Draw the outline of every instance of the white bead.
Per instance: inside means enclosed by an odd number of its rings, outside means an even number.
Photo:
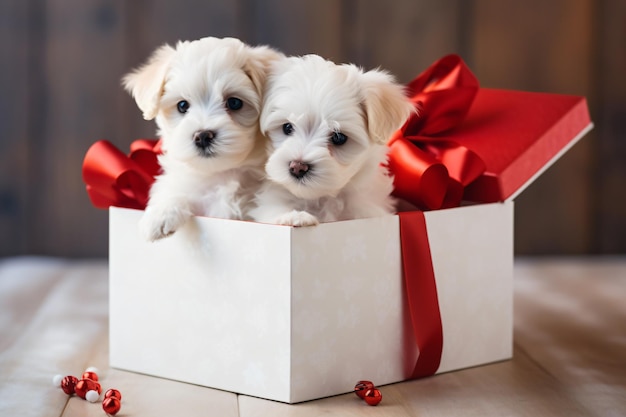
[[[86,393],[85,398],[88,401],[92,403],[96,402],[99,399],[100,395],[97,391],[93,390],[91,390]]]
[[[63,379],[63,375],[58,374],[53,376],[52,382],[55,387],[60,387]]]
[[[99,372],[98,368],[92,366],[88,367],[85,371],[86,372],[93,372],[97,374],[99,374]]]

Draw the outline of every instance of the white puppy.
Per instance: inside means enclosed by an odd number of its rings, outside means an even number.
[[[260,222],[299,226],[315,225],[324,222],[379,216],[394,212],[394,201],[390,196],[393,189],[393,181],[385,167],[387,150],[386,141],[405,121],[413,110],[413,106],[406,97],[402,87],[387,73],[377,70],[365,72],[353,65],[337,65],[316,55],[287,58],[273,65],[268,81],[260,123],[261,130],[271,138],[268,148],[269,158],[266,166],[267,180],[257,195],[257,207],[250,212],[253,218]]]
[[[149,202],[140,224],[140,228],[146,239],[153,241],[172,234],[192,215],[202,215],[222,218],[245,219],[263,174],[266,140],[259,130],[258,121],[261,109],[263,88],[270,62],[284,56],[267,47],[251,47],[234,38],[221,39],[209,37],[194,41],[179,42],[175,48],[165,45],[155,51],[146,64],[124,77],[123,84],[136,100],[146,120],[155,119],[163,142],[163,154],[158,158],[163,171],[151,188]]]

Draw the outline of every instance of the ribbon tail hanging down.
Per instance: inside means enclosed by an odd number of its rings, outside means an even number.
[[[403,273],[413,331],[419,354],[416,364],[410,378],[417,378],[434,375],[439,367],[441,359],[443,344],[443,332],[435,278],[427,232],[424,213],[420,211],[399,213]]]

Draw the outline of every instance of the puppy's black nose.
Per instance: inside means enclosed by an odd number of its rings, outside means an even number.
[[[205,149],[209,147],[212,143],[216,136],[216,132],[209,130],[200,131],[195,133],[193,138],[196,146],[201,149]]]
[[[310,169],[310,165],[305,163],[301,161],[291,161],[289,165],[289,171],[292,176],[299,179],[303,177],[308,173]]]

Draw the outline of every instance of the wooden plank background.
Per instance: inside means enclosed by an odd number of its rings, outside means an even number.
[[[522,254],[572,254],[625,253],[626,247],[626,2],[607,0],[529,0],[522,2],[511,0],[395,0],[391,2],[356,0],[297,2],[286,0],[183,0],[175,2],[163,0],[2,0],[0,10],[0,255],[41,254],[74,257],[102,257],[107,255],[107,213],[90,206],[80,175],[83,154],[94,141],[105,137],[125,150],[132,139],[155,136],[155,125],[143,120],[132,99],[121,89],[120,80],[125,73],[145,60],[152,50],[163,43],[206,36],[235,36],[253,44],[270,44],[289,54],[317,53],[340,62],[354,62],[366,68],[381,67],[393,72],[401,82],[408,82],[437,58],[452,52],[461,54],[485,87],[587,95],[596,128],[516,200],[516,252]]]

